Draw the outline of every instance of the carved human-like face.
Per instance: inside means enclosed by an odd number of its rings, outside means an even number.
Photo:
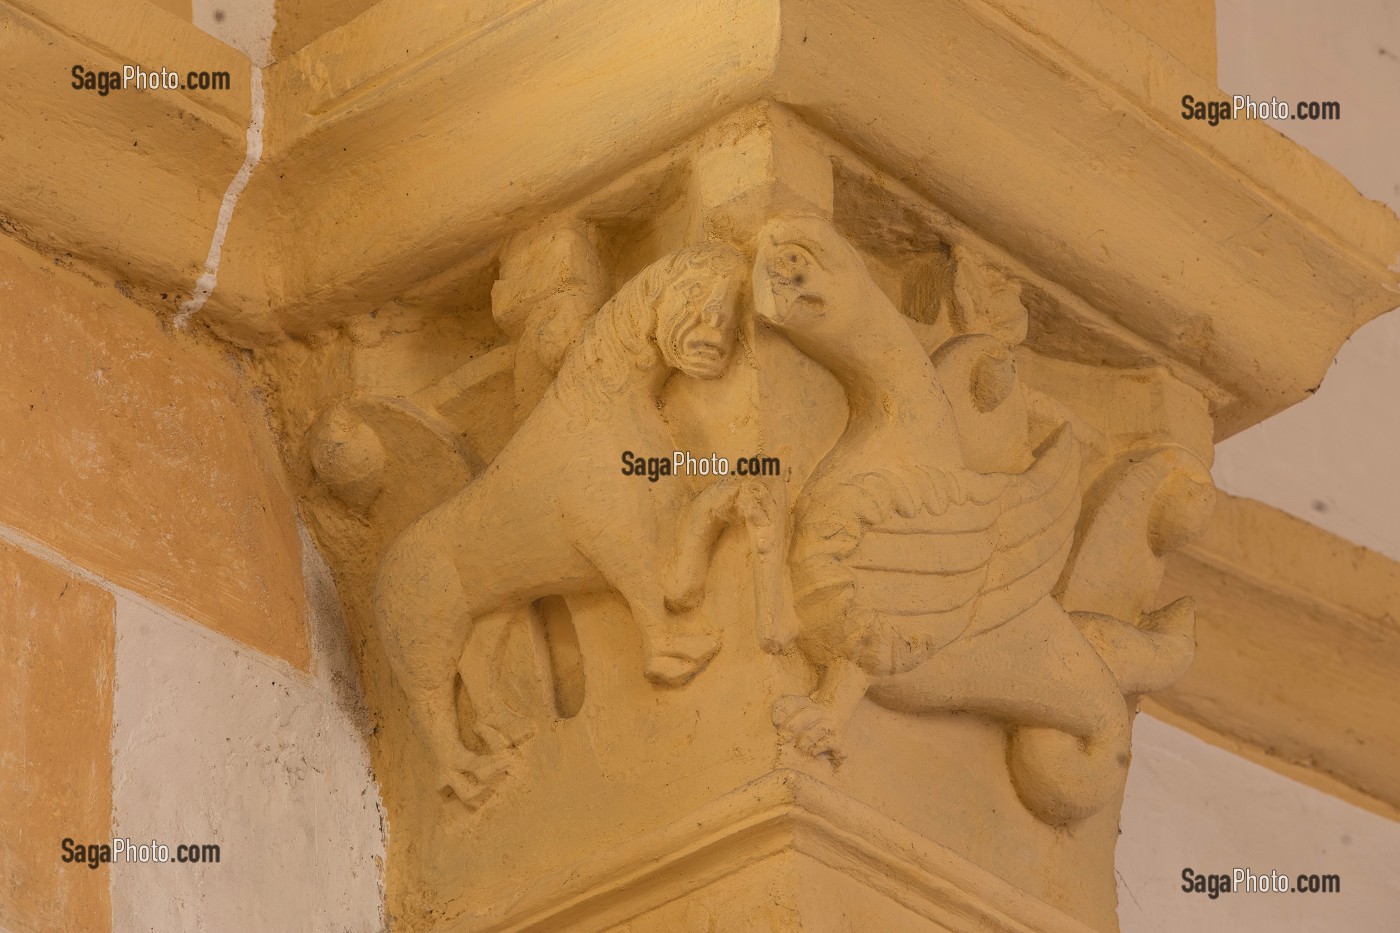
[[[682,279],[671,286],[671,299],[664,308],[665,320],[660,322],[658,343],[668,365],[694,378],[713,379],[723,374],[728,367],[734,346],[737,317],[737,301],[740,290],[739,276],[730,270],[709,272]]]

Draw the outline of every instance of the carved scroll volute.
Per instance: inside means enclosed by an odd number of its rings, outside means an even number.
[[[1149,610],[1160,586],[1167,556],[1205,532],[1214,509],[1215,491],[1207,466],[1192,452],[1178,445],[1166,445],[1125,453],[1095,481],[1087,494],[1075,546],[1056,594],[1067,610],[1096,612],[1134,621]]]
[[[1057,597],[1115,674],[1125,694],[1145,694],[1166,688],[1184,674],[1195,652],[1194,604],[1188,596],[1164,607],[1154,607],[1168,555],[1201,535],[1207,529],[1215,505],[1215,491],[1208,469],[1197,456],[1179,445],[1165,445],[1126,453],[1097,479],[1087,496],[1073,551],[1056,591]]]

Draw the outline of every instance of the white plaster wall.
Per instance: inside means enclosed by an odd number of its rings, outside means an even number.
[[[1124,933],[1317,931],[1321,933],[1387,933],[1400,929],[1400,825],[1230,754],[1147,716],[1139,716],[1117,856],[1121,924]],[[1214,473],[1219,487],[1233,494],[1259,500],[1400,561],[1400,320],[1394,312],[1368,324],[1345,347],[1314,397],[1219,446]],[[1285,100],[1337,100],[1344,116],[1339,122],[1274,121],[1276,127],[1333,164],[1367,196],[1400,208],[1400,0],[1217,0],[1220,86],[1228,92]],[[1180,891],[1182,868],[1212,872],[1244,867],[1339,874],[1343,884],[1341,895],[1226,895],[1216,900]]]
[[[1365,195],[1400,210],[1400,0],[1217,0],[1219,81],[1224,90],[1261,99],[1338,101],[1343,109],[1340,121],[1274,120],[1271,124],[1336,167]],[[1365,326],[1342,350],[1318,392],[1311,399],[1225,442],[1218,448],[1215,477],[1219,487],[1233,494],[1260,500],[1397,560],[1400,555],[1400,404],[1400,314],[1388,314]]]
[[[1148,716],[1140,715],[1135,726],[1133,759],[1117,851],[1119,915],[1123,933],[1384,933],[1400,930],[1400,824],[1358,808],[1204,742]],[[1294,876],[1301,872],[1339,874],[1342,888],[1338,894],[1228,894],[1211,901],[1207,895],[1182,892],[1181,871],[1185,868],[1214,873],[1247,867],[1260,874],[1275,870]]]
[[[271,64],[271,42],[275,24],[275,0],[192,0],[192,21],[194,25],[228,45],[242,52],[255,65],[266,67]]]
[[[1216,0],[1219,86],[1228,93],[1251,94],[1256,100],[1274,95],[1288,102],[1337,100],[1342,106],[1341,121],[1273,120],[1270,124],[1339,169],[1367,197],[1400,206],[1400,119],[1400,0]]]
[[[1342,349],[1315,397],[1221,444],[1213,475],[1220,488],[1234,495],[1259,500],[1391,558],[1400,561],[1400,393],[1400,314],[1391,313],[1364,326]],[[1397,109],[1400,113],[1400,87],[1396,87]]]
[[[113,933],[184,931],[244,933],[369,933],[384,930],[384,857],[388,829],[368,753],[369,716],[365,709],[329,569],[304,532],[302,541],[311,628],[312,672],[308,674],[172,613],[91,572],[22,532],[0,525],[0,539],[113,594],[115,605],[115,673],[112,744],[113,834],[139,844],[155,841],[170,847],[170,863],[112,863],[109,872]],[[201,866],[175,863],[175,846],[181,843],[219,844],[220,862]]]
[[[338,609],[324,566],[306,543],[314,619],[312,676],[129,595],[118,594],[116,613],[116,680],[113,717],[113,836],[170,845],[212,842],[221,846],[221,861],[212,865],[113,863],[111,879],[113,933],[178,930],[358,933],[383,929],[383,865],[386,828],[365,742],[368,719],[358,700]]]

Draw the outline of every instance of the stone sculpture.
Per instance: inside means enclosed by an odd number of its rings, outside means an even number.
[[[1145,290],[1088,278],[1136,243],[1106,243],[1104,257],[1062,269],[1012,234],[1018,216],[938,199],[781,106],[743,110],[591,190],[586,183],[481,239],[440,252],[431,277],[339,330],[283,351],[298,380],[286,414],[287,436],[305,439],[289,473],[306,484],[308,522],[334,569],[371,704],[373,745],[394,830],[397,916],[424,929],[737,929],[766,910],[774,930],[860,923],[901,930],[914,909],[934,928],[1070,930],[1113,927],[1112,851],[1138,699],[1180,678],[1196,650],[1193,603],[1159,598],[1168,556],[1203,531],[1212,510],[1211,441],[1253,405],[1211,354],[1243,339],[1176,302],[1158,318],[1127,305]],[[661,471],[671,456],[781,463],[763,478]]]
[[[381,564],[374,600],[376,618],[396,679],[409,698],[412,717],[440,767],[442,785],[470,804],[477,802],[509,768],[508,750],[531,730],[493,694],[492,648],[526,604],[542,597],[614,589],[625,599],[644,639],[645,675],[658,685],[682,685],[704,668],[720,645],[711,631],[680,625],[679,618],[702,596],[708,549],[723,524],[746,520],[755,531],[761,552],[776,509],[756,482],[719,482],[693,498],[684,483],[635,483],[617,475],[617,454],[622,449],[669,450],[674,445],[658,409],[658,395],[674,372],[711,380],[728,368],[735,341],[736,303],[745,279],[744,257],[726,246],[697,246],[661,258],[636,276],[590,320],[574,343],[547,392],[485,472],[408,527],[389,548]],[[470,750],[461,733],[457,696],[458,672],[478,737],[488,750],[484,756]]]
[[[760,231],[751,273],[754,319],[831,373],[846,396],[847,425],[798,491],[780,493],[754,479],[723,477],[697,493],[682,477],[639,483],[618,474],[621,450],[670,451],[676,443],[661,412],[663,389],[674,373],[712,381],[730,369],[749,259],[729,245],[693,245],[655,261],[591,314],[605,271],[583,234],[572,228],[545,238],[535,263],[495,286],[501,305],[517,318],[577,334],[544,370],[515,379],[517,429],[490,465],[469,467],[470,482],[407,526],[387,549],[378,569],[372,607],[391,667],[438,767],[439,785],[474,808],[497,786],[539,724],[515,711],[500,693],[504,647],[512,631],[542,626],[541,600],[611,590],[622,596],[642,636],[644,676],[660,687],[682,687],[707,666],[720,647],[716,620],[701,617],[712,550],[725,527],[748,528],[758,647],[773,655],[799,653],[818,680],[778,695],[771,714],[782,742],[839,767],[847,724],[864,698],[905,713],[975,713],[1007,727],[1009,771],[1022,802],[1045,823],[1063,824],[1097,812],[1120,790],[1126,772],[1134,696],[1166,686],[1186,668],[1194,647],[1190,601],[1152,608],[1165,554],[1201,532],[1212,504],[1208,471],[1189,450],[1170,444],[1083,459],[1069,410],[1020,381],[1016,348],[1028,333],[1015,282],[958,247],[913,269],[915,285],[899,311],[877,284],[860,253],[825,217],[778,215]],[[343,501],[354,503],[371,495],[316,461]]]
[[[802,651],[822,673],[814,695],[784,697],[774,707],[774,722],[799,750],[840,763],[842,733],[856,706],[867,694],[880,704],[910,712],[967,711],[999,719],[1011,729],[1009,765],[1023,803],[1046,822],[1063,823],[1095,813],[1119,790],[1127,768],[1132,713],[1123,696],[1179,673],[1182,647],[1190,643],[1190,605],[1171,606],[1144,630],[1103,613],[1081,622],[1096,633],[1088,640],[1052,594],[1071,551],[1080,510],[1080,456],[1071,428],[1030,407],[1003,346],[989,335],[956,338],[930,357],[910,326],[876,285],[858,252],[824,219],[799,215],[772,220],[761,233],[753,281],[756,314],[833,374],[845,391],[850,412],[846,430],[812,475],[796,503],[790,556]],[[999,463],[999,473],[969,468],[969,452],[984,470]]]

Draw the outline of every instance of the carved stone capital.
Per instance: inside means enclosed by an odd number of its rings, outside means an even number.
[[[387,896],[395,930],[1114,930],[1113,850],[1137,704],[1183,677],[1196,649],[1193,601],[1165,564],[1178,549],[1218,591],[1237,585],[1238,533],[1266,534],[1232,507],[1210,536],[1212,444],[1308,396],[1345,338],[1395,301],[1400,222],[1263,123],[1181,121],[1179,96],[1214,97],[1212,82],[1092,0],[691,0],[484,0],[470,4],[385,0],[261,69],[143,0],[0,0],[0,26],[15,77],[138,62],[227,71],[233,89],[94,96],[47,79],[0,98],[0,126],[49,126],[44,134],[0,133],[0,231],[103,272],[167,320],[200,288],[194,339],[219,341],[266,393],[296,496],[336,579],[374,723],[372,751],[390,821]],[[1322,748],[1328,767],[1400,800],[1384,754]],[[1170,709],[1221,708],[1219,686],[1186,676]],[[1325,718],[1302,722],[1293,757],[1314,758]],[[1273,563],[1254,574],[1255,592],[1286,590]],[[1270,711],[1243,708],[1245,730],[1273,729]],[[1313,609],[1290,602],[1296,630]]]
[[[1202,532],[1212,509],[1210,399],[1171,359],[1133,356],[1133,337],[1111,327],[1064,346],[1080,301],[784,108],[764,103],[704,129],[681,145],[514,233],[454,303],[411,292],[297,357],[303,379],[283,395],[317,535],[334,565],[365,660],[380,727],[379,759],[394,826],[393,911],[409,929],[489,930],[551,928],[730,929],[739,903],[778,929],[829,929],[840,911],[807,893],[830,882],[893,929],[1110,929],[1115,925],[1112,853],[1137,699],[1178,679],[1194,652],[1192,603],[1157,601],[1165,557]]]

